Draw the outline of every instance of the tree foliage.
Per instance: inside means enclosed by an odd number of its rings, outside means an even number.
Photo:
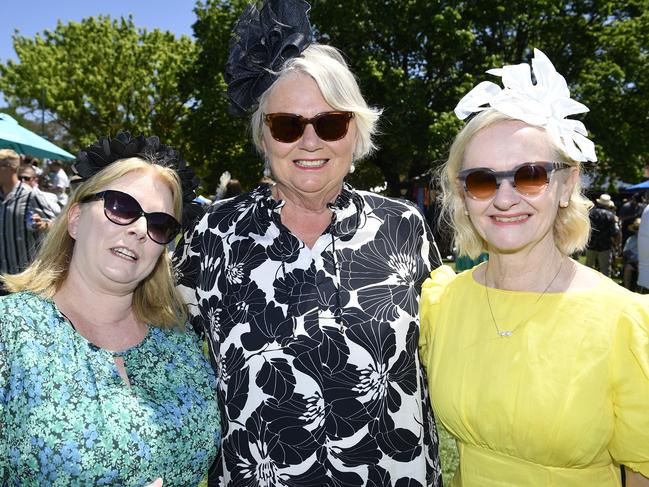
[[[583,118],[596,144],[601,161],[597,172],[628,178],[637,177],[641,168],[648,164],[647,138],[638,142],[638,135],[646,131],[649,99],[647,92],[649,5],[648,0],[618,1],[498,0],[456,2],[420,0],[386,0],[374,2],[322,0],[315,6],[313,18],[321,28],[323,39],[343,48],[362,82],[367,99],[387,109],[384,118],[384,136],[379,140],[383,149],[374,160],[395,193],[397,175],[414,177],[443,159],[460,125],[452,115],[453,106],[475,83],[489,78],[485,71],[491,67],[529,61],[534,47],[544,51],[567,80],[574,96],[590,107],[592,111]]]
[[[386,181],[389,194],[396,194],[409,181],[443,161],[453,138],[462,125],[452,113],[455,104],[475,83],[490,78],[484,71],[495,66],[529,61],[534,46],[544,51],[567,80],[574,96],[590,106],[591,112],[583,118],[598,148],[600,160],[598,171],[632,180],[648,162],[646,137],[648,105],[647,95],[648,0],[617,1],[513,0],[475,0],[459,2],[443,0],[320,0],[313,2],[311,17],[317,40],[342,48],[369,104],[386,109],[381,121],[380,150],[373,158],[359,165],[350,180],[359,187],[370,187]],[[248,181],[258,178],[261,165],[250,148],[242,121],[227,116],[222,77],[230,28],[241,7],[241,1],[208,1],[197,6],[196,38],[200,48],[193,94],[196,104],[191,116],[193,147],[204,154],[214,174],[226,169],[252,174]]]
[[[649,0],[537,0],[533,2],[521,0],[316,0],[311,13],[316,40],[339,47],[344,52],[369,104],[385,109],[380,123],[379,150],[372,158],[358,165],[350,181],[363,189],[387,182],[387,192],[393,195],[445,159],[451,142],[462,125],[451,112],[458,100],[478,82],[491,78],[485,71],[495,66],[529,61],[534,47],[542,49],[566,78],[574,96],[592,109],[583,118],[599,151],[598,172],[635,182],[649,161],[647,78],[649,74]],[[212,192],[221,172],[228,170],[250,187],[260,179],[263,162],[251,145],[247,120],[229,116],[223,77],[231,29],[248,0],[208,0],[196,3],[195,45],[186,37],[178,39],[166,32],[137,30],[130,19],[90,18],[78,23],[58,24],[56,29],[31,38],[13,35],[19,61],[0,65],[0,87],[12,106],[35,113],[40,107],[41,88],[45,88],[45,104],[52,120],[64,128],[75,148],[104,133],[126,128],[136,132],[156,133],[170,143],[184,147],[186,156],[205,178],[205,191]]]
[[[136,28],[131,18],[114,20],[104,15],[66,24],[59,22],[54,30],[48,30],[31,38],[15,33],[13,39],[18,61],[9,61],[0,67],[0,87],[10,105],[34,113],[40,110],[42,93],[50,120],[64,129],[69,141],[68,147],[77,148],[93,141],[100,135],[113,134],[123,129],[138,133],[155,133],[169,143],[179,143],[179,123],[188,113],[187,100],[181,96],[178,89],[178,73],[183,66],[194,63],[194,44],[186,35],[178,39],[171,33],[157,30],[148,31]]]
[[[228,102],[225,96],[226,86],[223,75],[226,62],[228,57],[231,29],[248,1],[242,0],[227,1],[215,0],[208,0],[205,4],[199,2],[195,10],[198,19],[193,26],[197,49],[197,62],[188,68],[182,77],[181,89],[185,96],[192,100],[190,107],[191,115],[185,120],[184,133],[189,145],[192,163],[198,167],[204,182],[203,186],[206,192],[213,193],[219,180],[219,175],[226,170],[250,189],[261,179],[263,163],[252,147],[246,120],[232,116],[228,111]]]

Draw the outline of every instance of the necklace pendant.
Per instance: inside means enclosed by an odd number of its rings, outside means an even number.
[[[500,331],[498,332],[501,337],[507,337],[512,336],[512,331],[506,330],[504,331]]]

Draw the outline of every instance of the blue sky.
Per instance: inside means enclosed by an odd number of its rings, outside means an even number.
[[[21,35],[32,37],[37,33],[47,29],[55,29],[58,19],[63,22],[78,21],[86,17],[107,14],[115,18],[132,14],[135,25],[150,30],[156,28],[173,32],[178,36],[184,34],[192,36],[191,26],[196,18],[193,11],[197,0],[104,0],[2,0],[0,9],[3,13],[2,26],[0,30],[0,62],[5,62],[9,59],[16,60],[12,42],[13,30],[18,29]]]

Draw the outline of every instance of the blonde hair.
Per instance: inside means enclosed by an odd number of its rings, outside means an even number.
[[[72,194],[68,203],[56,220],[46,236],[35,260],[26,270],[19,274],[2,276],[6,289],[11,292],[30,291],[49,299],[51,299],[67,278],[75,242],[68,232],[69,212],[73,205],[80,204],[81,200],[102,190],[109,184],[127,174],[136,171],[151,171],[171,189],[175,216],[179,221],[182,214],[182,192],[178,175],[174,170],[140,158],[129,158],[114,162],[78,186]],[[151,273],[137,285],[134,291],[133,302],[133,311],[138,320],[164,328],[181,327],[187,319],[187,311],[183,299],[175,288],[172,272],[171,262],[167,251],[164,249]]]
[[[335,110],[353,112],[357,130],[357,137],[353,153],[353,160],[358,161],[372,153],[376,148],[373,138],[377,131],[377,122],[383,110],[368,106],[362,95],[356,79],[350,70],[341,53],[334,47],[320,44],[310,44],[299,57],[289,59],[283,66],[276,80],[260,97],[258,109],[252,114],[251,125],[253,141],[258,151],[262,154],[263,118],[266,103],[274,88],[280,80],[294,73],[299,73],[307,75],[314,79],[320,90],[325,101]]]
[[[17,152],[11,149],[0,149],[0,161],[7,161],[13,169],[17,169],[20,164],[20,157]]]
[[[457,135],[451,147],[447,162],[440,168],[440,177],[443,194],[441,220],[453,228],[455,244],[459,255],[466,255],[474,259],[487,249],[487,244],[476,230],[469,217],[465,214],[464,191],[457,178],[462,167],[467,146],[480,131],[498,123],[517,120],[493,109],[489,109],[477,114]],[[589,211],[593,204],[583,195],[580,180],[578,178],[566,208],[559,208],[553,227],[554,241],[560,251],[566,255],[570,255],[585,248],[589,238],[590,228]],[[571,159],[548,135],[548,143],[551,144],[556,162],[562,162],[576,169],[580,174],[581,168],[580,162]]]

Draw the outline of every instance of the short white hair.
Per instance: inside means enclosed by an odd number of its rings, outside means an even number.
[[[306,74],[314,79],[320,90],[325,101],[335,110],[353,112],[357,130],[357,138],[353,153],[353,160],[358,161],[372,153],[376,148],[373,138],[377,131],[377,122],[382,112],[379,108],[369,107],[362,95],[356,78],[350,70],[341,53],[335,47],[319,44],[311,44],[304,50],[300,56],[287,60],[278,74],[278,78],[260,97],[258,109],[252,114],[251,125],[253,141],[258,151],[263,154],[262,142],[264,110],[268,99],[277,83],[283,78],[294,73]]]

